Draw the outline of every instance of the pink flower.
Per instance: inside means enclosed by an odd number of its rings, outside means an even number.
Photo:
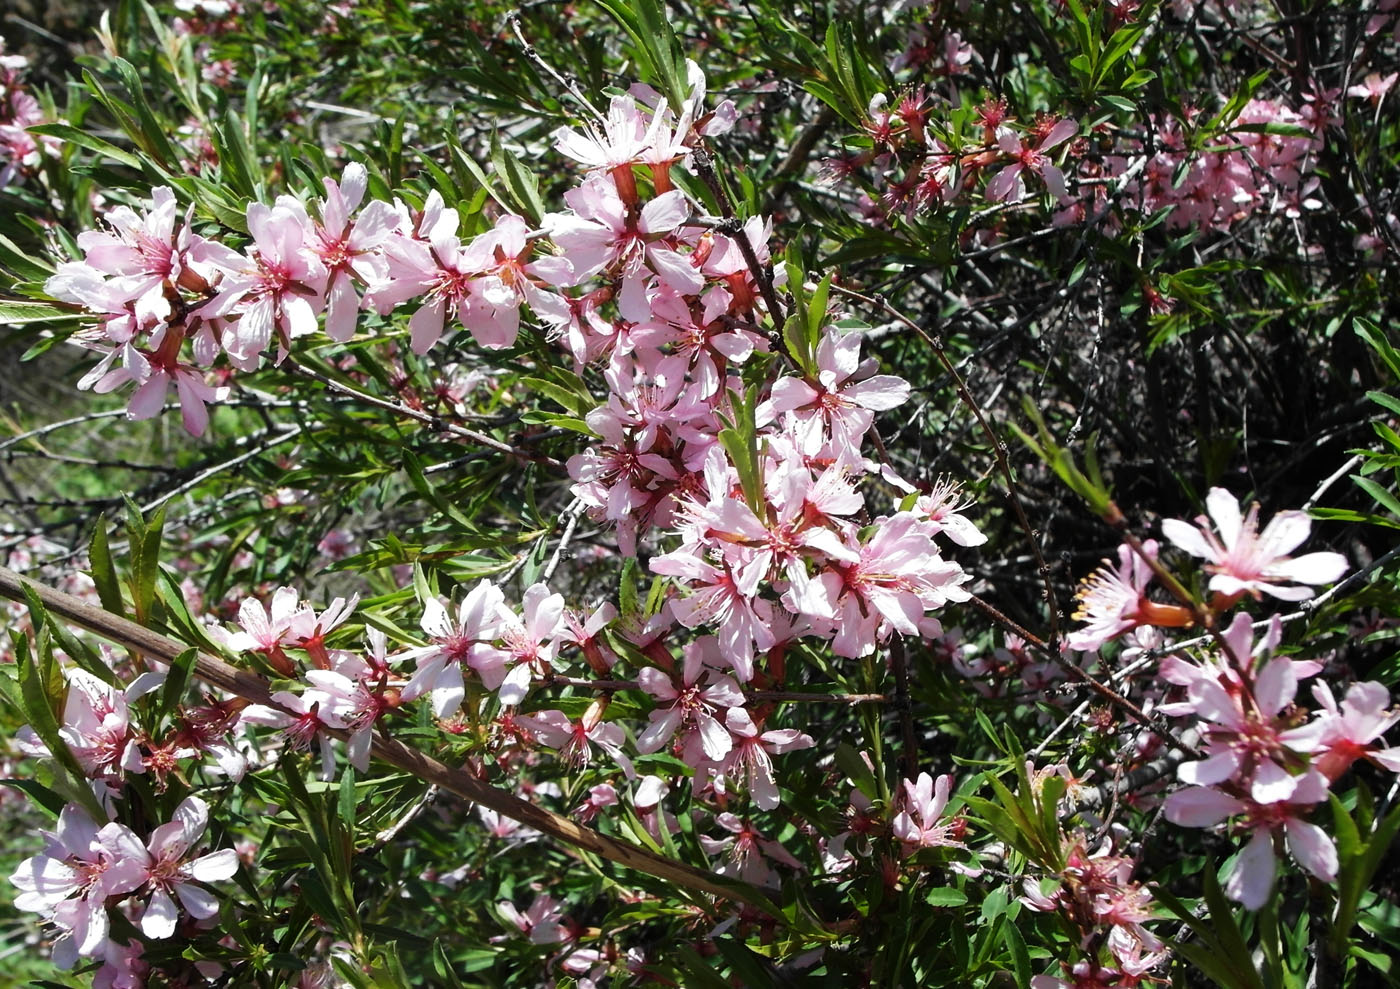
[[[146,879],[151,891],[151,899],[139,922],[142,933],[151,938],[168,938],[175,933],[177,912],[172,893],[191,917],[201,921],[215,916],[219,910],[216,898],[201,886],[194,884],[223,881],[232,877],[238,868],[238,855],[231,847],[190,859],[186,859],[207,826],[209,808],[199,797],[189,796],[176,808],[171,821],[156,828],[146,845],[151,860],[146,870]]]
[[[709,855],[714,856],[723,851],[728,850],[728,860],[714,870],[722,875],[737,875],[745,881],[758,885],[768,885],[774,876],[765,859],[770,859],[796,870],[802,870],[803,866],[778,842],[768,838],[750,821],[729,812],[718,814],[715,821],[723,830],[730,832],[728,836],[716,839],[703,835],[697,836],[701,847]]]
[[[1087,627],[1071,633],[1065,640],[1070,649],[1085,651],[1093,650],[1144,622],[1144,604],[1148,604],[1145,591],[1154,577],[1147,561],[1137,555],[1129,545],[1123,544],[1118,547],[1118,566],[1113,570],[1108,560],[1081,583],[1075,597],[1078,606],[1073,616],[1075,620],[1088,622]],[[1156,559],[1158,546],[1154,539],[1143,542],[1143,550],[1149,558]]]
[[[812,747],[815,743],[811,737],[794,729],[771,730],[760,734],[747,710],[741,707],[731,707],[726,713],[726,725],[732,737],[734,746],[725,765],[726,774],[736,771],[743,774],[749,792],[760,809],[773,810],[779,806],[779,792],[774,779],[771,755]]]
[[[1033,148],[1024,143],[1009,128],[1002,128],[998,135],[997,144],[1003,152],[1013,158],[1013,162],[1003,168],[986,186],[986,197],[992,201],[1019,202],[1025,195],[1022,173],[1026,170],[1039,175],[1057,201],[1067,197],[1063,174],[1051,162],[1047,152],[1075,135],[1080,127],[1076,121],[1066,119],[1057,122]]]
[[[941,606],[949,600],[967,600],[967,592],[960,587],[971,577],[954,562],[942,559],[929,533],[929,524],[908,511],[877,520],[874,534],[859,546],[856,562],[834,561],[808,584],[796,608],[813,619],[829,623],[834,632],[833,648],[839,656],[858,657],[872,650],[886,628],[906,635],[919,636],[926,611]]]
[[[323,706],[316,691],[310,690],[299,696],[289,691],[277,691],[270,696],[276,706],[256,704],[244,708],[240,715],[240,723],[273,727],[282,729],[282,736],[292,749],[309,749],[313,741],[318,742],[322,764],[320,779],[329,781],[334,775],[335,756],[332,737],[322,729],[327,727],[343,730],[348,726],[335,710]]]
[[[1337,780],[1357,759],[1366,758],[1393,772],[1400,773],[1400,749],[1379,747],[1380,737],[1400,720],[1400,711],[1388,708],[1390,693],[1383,684],[1376,682],[1353,683],[1348,689],[1342,703],[1338,705],[1327,683],[1317,682],[1311,691],[1323,708],[1315,752],[1315,766],[1328,780]]]
[[[901,841],[915,848],[940,847],[966,847],[951,836],[952,823],[946,820],[939,821],[948,803],[953,777],[950,773],[940,776],[935,780],[927,773],[921,773],[916,781],[905,780],[903,784],[901,810],[891,823],[892,834]]]
[[[987,538],[962,512],[973,505],[972,499],[964,497],[961,486],[956,482],[940,477],[929,494],[917,498],[915,510],[925,515],[935,528],[935,532],[943,534],[955,544],[966,547],[978,546],[987,542]]]
[[[9,879],[20,891],[14,902],[19,909],[45,914],[67,933],[55,947],[55,960],[91,957],[101,952],[107,943],[109,924],[105,903],[108,897],[131,893],[145,882],[149,858],[144,844],[129,828],[114,822],[99,827],[78,804],[65,806],[54,832],[44,832],[47,843],[42,852],[22,862]]]
[[[1263,592],[1285,601],[1298,601],[1313,597],[1313,590],[1296,584],[1320,585],[1338,580],[1348,567],[1344,556],[1333,552],[1314,552],[1294,559],[1286,555],[1307,538],[1312,522],[1302,511],[1286,511],[1276,514],[1260,534],[1257,528],[1258,504],[1254,504],[1242,519],[1237,499],[1223,488],[1212,488],[1205,501],[1210,517],[1198,517],[1194,526],[1180,520],[1169,519],[1162,521],[1162,533],[1182,550],[1209,561],[1204,569],[1212,575],[1208,587],[1232,599],[1249,592],[1257,600]]]
[[[382,245],[388,263],[388,280],[371,290],[367,298],[385,315],[396,305],[421,294],[425,301],[410,320],[411,346],[416,354],[425,354],[440,338],[450,314],[484,347],[498,349],[512,345],[518,333],[519,297],[490,271],[495,265],[496,234],[492,231],[477,237],[464,246],[457,234],[459,216],[455,209],[445,208],[440,194],[434,189],[425,203],[415,236],[395,236]]]
[[[832,326],[823,330],[816,352],[817,374],[814,380],[785,375],[773,385],[768,406],[772,413],[795,412],[802,418],[820,417],[835,442],[858,447],[861,438],[873,423],[873,412],[892,409],[903,403],[909,395],[909,383],[895,376],[874,374],[877,364],[873,358],[862,362],[859,355],[862,338],[858,333],[841,334]]]
[[[595,700],[576,723],[559,710],[538,711],[530,715],[517,717],[516,721],[542,743],[558,750],[560,756],[567,764],[586,767],[591,761],[593,744],[603,749],[618,765],[629,780],[635,777],[632,761],[620,750],[626,736],[621,726],[601,721],[603,706]]]
[[[298,593],[294,587],[281,587],[274,594],[270,607],[266,608],[252,597],[245,599],[239,609],[240,632],[227,632],[221,629],[214,629],[215,637],[221,639],[226,648],[234,652],[250,651],[263,653],[277,670],[285,676],[295,676],[295,668],[285,653],[283,647],[309,634],[315,619],[314,613],[298,602]]]
[[[561,905],[547,894],[539,894],[523,914],[510,901],[500,901],[496,908],[504,920],[513,925],[534,944],[550,944],[566,940],[568,936],[560,922],[562,917]]]
[[[1378,73],[1369,73],[1361,83],[1347,88],[1346,95],[1367,100],[1375,104],[1379,103],[1395,84],[1400,73],[1393,73],[1383,76]]]
[[[268,347],[276,330],[284,352],[292,339],[317,332],[327,269],[309,249],[310,221],[300,203],[284,195],[273,208],[257,202],[248,206],[248,227],[254,239],[248,254],[240,259],[237,269],[228,273],[214,299],[196,313],[207,320],[236,313],[237,321],[225,333],[224,346],[232,362],[242,370],[252,370],[258,365],[261,353]]]
[[[494,653],[499,663],[480,654],[471,665],[482,676],[483,684],[489,689],[497,689],[502,705],[517,705],[524,699],[528,690],[532,671],[542,672],[554,659],[564,630],[565,603],[562,595],[550,592],[545,583],[536,583],[526,590],[522,600],[522,615],[518,616],[502,602],[498,607],[498,629],[496,635],[507,651]],[[516,664],[506,673],[505,666],[508,661]]]
[[[1245,828],[1254,834],[1241,854],[1224,887],[1226,894],[1252,910],[1262,908],[1272,891],[1277,866],[1273,836],[1281,830],[1289,850],[1302,867],[1323,882],[1335,881],[1338,861],[1335,845],[1323,829],[1302,819],[1314,806],[1327,798],[1327,781],[1319,772],[1310,771],[1300,777],[1290,800],[1263,804],[1238,798],[1208,787],[1194,786],[1170,795],[1165,804],[1165,816],[1174,823],[1189,827],[1211,827],[1233,816],[1243,816]]]
[[[733,738],[716,716],[719,711],[744,705],[744,696],[737,683],[727,675],[711,673],[703,668],[702,642],[688,644],[685,650],[681,684],[677,686],[669,675],[658,669],[649,667],[640,671],[637,677],[640,687],[657,700],[657,708],[650,713],[650,725],[637,740],[637,750],[644,754],[657,751],[683,726],[693,733],[693,741],[687,745],[686,760],[695,766],[701,758],[713,762],[723,759],[733,747]],[[695,751],[694,740],[698,740],[700,752]]]
[[[442,604],[435,599],[427,600],[420,624],[431,640],[431,644],[404,654],[401,658],[416,660],[417,669],[400,696],[408,702],[431,690],[434,715],[439,718],[449,717],[459,709],[465,694],[462,666],[467,663],[482,663],[499,669],[505,661],[490,643],[498,631],[503,594],[494,584],[483,578],[459,605],[457,620],[454,625]]]
[[[328,177],[322,179],[327,193],[322,203],[321,222],[308,246],[328,271],[327,309],[325,323],[327,335],[336,342],[344,342],[353,337],[360,301],[354,282],[355,278],[372,287],[384,278],[382,255],[377,250],[393,231],[398,220],[389,204],[378,200],[371,201],[357,218],[351,219],[366,193],[368,178],[365,166],[352,161],[344,170],[339,183]]]
[[[85,670],[74,668],[68,671],[69,690],[60,734],[86,774],[92,777],[115,776],[124,771],[142,772],[142,767],[137,739],[129,727],[128,696]]]

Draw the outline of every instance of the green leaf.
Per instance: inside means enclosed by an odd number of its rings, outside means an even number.
[[[0,299],[0,325],[23,325],[28,323],[49,322],[59,319],[71,320],[82,319],[81,315],[69,310],[45,303]]]
[[[197,648],[191,647],[181,652],[171,660],[161,692],[158,719],[159,723],[164,723],[176,713],[183,698],[194,671],[199,652]]]
[[[678,113],[689,93],[685,54],[670,24],[670,15],[658,0],[598,0],[599,5],[615,19],[628,35],[636,49],[643,79],[658,88],[673,111]]]
[[[835,753],[836,764],[851,781],[868,799],[875,800],[878,796],[878,784],[871,769],[855,748],[849,742],[838,742]]]
[[[501,145],[498,134],[492,133],[491,154],[493,167],[507,194],[509,207],[515,212],[527,218],[532,226],[539,227],[546,209],[540,194],[538,182],[533,170],[528,168],[508,150]]]
[[[1374,481],[1360,475],[1352,474],[1351,478],[1354,482],[1373,498],[1376,502],[1393,515],[1400,516],[1400,502],[1395,495]]]
[[[139,170],[143,168],[143,162],[139,157],[114,145],[109,142],[70,125],[59,123],[51,123],[33,126],[27,129],[32,133],[56,138],[70,144],[96,152],[110,159]]]
[[[41,656],[36,658],[29,647],[27,638],[17,631],[12,631],[12,641],[19,673],[20,694],[25,716],[30,726],[52,756],[58,771],[55,781],[56,790],[68,801],[80,803],[95,821],[105,821],[107,817],[87,784],[86,776],[59,733],[60,727],[55,711],[61,709],[63,688],[61,674],[46,649],[41,649]]]
[[[126,502],[131,564],[130,584],[136,622],[145,624],[152,620],[159,574],[159,557],[165,510],[164,504],[156,509],[149,520],[143,520],[139,507],[127,496]]]
[[[338,809],[341,821],[348,833],[353,834],[355,830],[357,819],[356,813],[358,802],[355,790],[356,780],[355,768],[347,765],[343,771],[338,789]]]
[[[441,940],[437,938],[434,942],[431,957],[434,969],[439,978],[451,989],[463,989],[463,985],[454,972],[453,965],[446,952]],[[497,953],[493,951],[487,951],[488,965],[495,963]],[[474,969],[467,968],[466,972]]]
[[[725,427],[719,433],[719,440],[734,466],[747,504],[761,520],[767,517],[767,508],[764,492],[762,466],[763,462],[758,443],[756,421],[756,410],[758,403],[758,385],[751,385],[744,396],[730,389],[728,394],[734,417],[732,422],[720,413],[720,418]]]
[[[1396,807],[1380,821],[1370,833],[1364,836],[1335,795],[1329,794],[1334,820],[1334,833],[1339,859],[1337,904],[1328,938],[1334,956],[1344,953],[1362,898],[1369,888],[1376,871],[1389,851],[1400,829],[1400,806]]]
[[[54,266],[45,260],[33,258],[5,236],[0,236],[0,267],[13,272],[26,281],[41,283],[54,273]]]
[[[120,588],[120,582],[109,549],[105,518],[98,516],[89,550],[90,568],[88,572],[94,581],[103,608],[113,614],[125,617],[125,607]]]
[[[67,802],[61,795],[31,779],[0,779],[0,785],[9,787],[24,794],[55,818],[60,815]]]
[[[1031,974],[1031,962],[1026,944],[1015,923],[1006,923],[1004,927],[1004,940],[1011,955],[1013,972],[1016,977],[1016,986],[1030,986]]]
[[[721,937],[711,941],[730,966],[731,979],[737,978],[746,989],[770,989],[776,985],[770,962],[762,956],[757,954],[741,941],[728,937]]]
[[[1400,379],[1400,355],[1392,346],[1387,337],[1373,321],[1358,317],[1353,320],[1353,331],[1377,353],[1396,379]]]
[[[955,907],[964,905],[969,901],[966,893],[955,887],[936,887],[928,891],[924,901],[933,907]]]

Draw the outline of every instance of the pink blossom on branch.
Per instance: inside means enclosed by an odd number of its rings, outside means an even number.
[[[1012,162],[1004,166],[986,186],[986,197],[993,202],[1019,202],[1025,195],[1023,173],[1030,172],[1040,177],[1057,202],[1068,198],[1063,173],[1051,162],[1048,152],[1076,135],[1080,125],[1075,121],[1066,119],[1056,122],[1033,147],[1019,138],[1008,128],[1002,128],[997,135],[997,144],[1001,151],[1012,158]]]
[[[1260,533],[1257,522],[1259,506],[1255,503],[1243,517],[1237,499],[1223,488],[1212,488],[1205,499],[1209,517],[1199,516],[1193,525],[1172,518],[1162,521],[1162,532],[1171,542],[1192,555],[1208,560],[1205,569],[1211,576],[1208,587],[1231,600],[1248,593],[1256,599],[1263,593],[1289,602],[1312,598],[1314,591],[1299,584],[1318,585],[1337,581],[1346,570],[1346,558],[1336,552],[1316,552],[1295,558],[1286,555],[1307,539],[1312,523],[1304,511],[1286,511],[1276,514]]]
[[[208,805],[197,796],[189,796],[177,806],[170,822],[157,827],[151,834],[147,847],[149,862],[146,871],[146,881],[152,896],[138,923],[142,932],[150,938],[168,938],[174,934],[178,915],[175,900],[195,920],[206,920],[218,914],[217,899],[199,884],[217,882],[232,878],[238,867],[238,855],[231,847],[191,858],[190,853],[205,830],[208,822]]]
[[[1303,819],[1313,807],[1327,798],[1327,781],[1315,770],[1301,776],[1289,800],[1261,803],[1239,798],[1209,787],[1194,786],[1170,795],[1165,806],[1166,817],[1174,823],[1189,827],[1211,827],[1231,817],[1243,817],[1243,829],[1252,834],[1224,886],[1225,893],[1252,911],[1264,906],[1272,892],[1277,870],[1274,837],[1281,835],[1285,840],[1289,851],[1305,870],[1325,883],[1335,881],[1338,864],[1337,851],[1331,839],[1322,828]]]
[[[63,809],[54,832],[43,832],[47,842],[43,851],[21,862],[9,879],[21,892],[15,899],[16,908],[44,914],[65,932],[53,949],[56,963],[69,968],[78,957],[94,957],[108,944],[109,921],[106,909],[107,898],[131,893],[146,881],[149,856],[139,837],[124,825],[114,822],[97,825],[83,808],[71,803]]]

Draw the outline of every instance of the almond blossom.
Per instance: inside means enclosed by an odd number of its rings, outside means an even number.
[[[283,195],[272,208],[260,203],[249,204],[247,219],[253,242],[235,270],[229,272],[215,297],[197,311],[202,318],[237,317],[224,336],[223,345],[234,365],[243,370],[254,370],[276,331],[280,341],[279,362],[293,339],[317,332],[317,316],[324,304],[326,266],[310,251],[311,225],[300,202]]]
[[[55,832],[43,832],[47,842],[42,852],[21,862],[9,879],[21,892],[14,900],[18,909],[43,913],[66,932],[55,949],[55,960],[69,968],[76,956],[93,957],[108,943],[109,922],[106,907],[107,898],[133,892],[146,881],[149,859],[145,845],[129,828],[113,821],[99,826],[83,808],[71,803],[61,812]]]
[[[208,805],[197,796],[189,796],[175,809],[171,821],[156,828],[148,841],[149,864],[146,868],[146,881],[152,896],[138,923],[142,932],[150,938],[168,938],[174,934],[178,915],[175,898],[192,918],[203,921],[218,913],[218,902],[214,896],[197,883],[210,883],[230,879],[238,869],[238,855],[231,847],[189,859],[189,854],[205,830],[208,822]]]
[[[593,745],[597,745],[621,768],[627,780],[634,779],[635,773],[632,762],[621,750],[626,734],[620,725],[602,721],[601,716],[606,707],[605,703],[595,701],[577,721],[569,719],[563,712],[556,710],[537,711],[529,715],[517,717],[516,721],[540,742],[557,750],[564,761],[575,766],[587,766],[591,762]]]
[[[1008,128],[1002,128],[997,137],[997,146],[1014,160],[1002,168],[987,185],[986,196],[990,201],[1019,202],[1025,195],[1023,172],[1030,172],[1039,176],[1057,201],[1065,199],[1067,195],[1063,174],[1051,161],[1048,152],[1075,135],[1080,127],[1076,121],[1064,119],[1045,130],[1044,135],[1033,147],[1020,139]]]
[[[1325,681],[1312,684],[1312,693],[1322,707],[1314,750],[1315,767],[1329,780],[1337,780],[1357,759],[1367,759],[1392,772],[1400,773],[1400,748],[1379,746],[1381,736],[1400,720],[1400,711],[1389,707],[1390,693],[1383,684],[1375,682],[1352,683],[1339,705]]]
[[[756,805],[762,810],[773,810],[779,806],[780,798],[774,777],[771,756],[812,747],[816,744],[810,736],[795,729],[778,729],[760,733],[748,711],[741,707],[731,707],[726,712],[726,725],[732,737],[733,747],[727,759],[719,768],[726,775],[732,774],[742,778]]]
[[[733,738],[717,716],[723,710],[743,706],[743,692],[731,677],[705,669],[703,665],[705,651],[714,647],[714,639],[710,638],[686,645],[680,684],[676,684],[671,676],[658,669],[647,668],[640,671],[637,678],[640,687],[657,700],[657,706],[650,716],[650,725],[637,740],[637,750],[644,754],[657,751],[683,726],[689,735],[685,747],[687,761],[696,764],[702,757],[711,762],[723,759],[733,747]]]
[[[861,335],[856,333],[840,334],[830,327],[823,333],[815,354],[816,380],[787,376],[779,379],[773,386],[770,400],[765,406],[772,413],[794,412],[801,418],[820,417],[834,442],[846,446],[858,446],[860,439],[873,424],[874,412],[892,409],[903,403],[909,395],[909,383],[895,376],[874,374],[877,365],[874,359],[860,360]]]
[[[941,819],[949,801],[953,777],[949,774],[939,776],[936,781],[927,773],[921,773],[916,781],[904,780],[901,793],[900,810],[891,823],[891,829],[894,836],[913,850],[941,846],[963,848],[964,844],[953,836],[953,822]]]
[[[425,693],[431,693],[434,713],[437,718],[449,717],[460,708],[465,692],[462,668],[479,664],[497,670],[502,668],[503,658],[491,644],[500,626],[500,610],[504,600],[502,592],[492,582],[482,579],[459,605],[456,623],[450,619],[446,610],[436,599],[429,599],[425,604],[421,627],[431,640],[430,645],[409,651],[399,658],[415,660],[417,669],[401,693],[402,701],[411,701]]]
[[[502,901],[495,905],[502,918],[514,926],[534,944],[551,944],[566,940],[568,935],[561,923],[562,915],[561,904],[548,894],[538,894],[526,911],[521,912],[510,901]]]
[[[1274,836],[1281,832],[1289,851],[1304,869],[1325,883],[1335,881],[1338,864],[1337,851],[1331,839],[1322,828],[1303,819],[1313,807],[1327,798],[1327,780],[1313,769],[1300,776],[1289,799],[1265,803],[1244,799],[1205,786],[1194,786],[1170,795],[1165,804],[1165,816],[1174,823],[1190,827],[1211,827],[1231,817],[1243,817],[1242,827],[1252,835],[1224,885],[1225,893],[1251,910],[1260,909],[1267,901],[1272,891],[1277,869]]]
[[[1308,538],[1312,522],[1304,511],[1286,511],[1276,514],[1260,533],[1257,524],[1259,506],[1255,503],[1242,518],[1238,500],[1223,488],[1212,488],[1205,499],[1210,518],[1198,517],[1193,525],[1172,518],[1162,521],[1162,533],[1180,549],[1209,561],[1204,569],[1212,575],[1208,587],[1231,600],[1247,593],[1259,600],[1261,592],[1286,601],[1301,601],[1313,596],[1314,591],[1299,584],[1319,585],[1337,581],[1347,569],[1346,559],[1336,552],[1316,552],[1295,558],[1286,555]]]
[[[353,337],[360,300],[355,284],[356,279],[369,286],[377,285],[385,277],[382,255],[377,249],[394,230],[398,220],[389,204],[379,200],[372,200],[358,216],[354,216],[366,193],[369,173],[361,163],[352,162],[346,166],[338,183],[329,177],[323,179],[326,195],[321,204],[321,222],[314,227],[314,238],[309,243],[310,250],[326,269],[328,277],[325,325],[327,335],[335,342],[344,342]]]

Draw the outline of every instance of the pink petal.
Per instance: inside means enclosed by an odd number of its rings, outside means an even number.
[[[1218,487],[1212,487],[1205,500],[1208,514],[1215,524],[1220,534],[1222,543],[1227,549],[1235,546],[1239,538],[1242,525],[1242,518],[1238,501],[1228,490]]]
[[[215,851],[188,862],[185,870],[194,879],[201,882],[216,882],[230,879],[237,871],[239,860],[235,850],[230,848]]]
[[[1302,866],[1315,877],[1327,882],[1335,881],[1339,862],[1335,845],[1325,831],[1316,825],[1297,819],[1291,819],[1285,822],[1284,828],[1289,850]]]
[[[1258,910],[1267,902],[1273,886],[1277,863],[1273,852],[1271,834],[1268,830],[1259,830],[1239,856],[1232,872],[1224,886],[1225,894],[1251,910]]]
[[[1242,813],[1247,807],[1243,801],[1208,787],[1192,787],[1169,795],[1165,804],[1165,816],[1174,823],[1188,827],[1209,827],[1219,823],[1229,817]]]
[[[139,925],[145,935],[154,939],[164,939],[172,936],[175,932],[178,913],[174,902],[164,888],[158,888],[153,895]]]
[[[1161,524],[1163,536],[1178,547],[1193,556],[1208,559],[1214,559],[1216,554],[1206,541],[1200,530],[1195,526],[1181,520],[1173,519],[1164,519]]]
[[[202,920],[215,916],[219,910],[218,900],[214,894],[198,886],[187,883],[182,883],[176,887],[176,894],[185,910],[194,918]],[[237,855],[230,850],[230,854]]]

